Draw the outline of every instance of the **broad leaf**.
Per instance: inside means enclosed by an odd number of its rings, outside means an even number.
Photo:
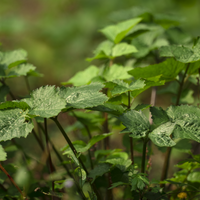
[[[26,61],[27,59],[27,52],[21,49],[17,50],[16,50],[9,52],[3,53],[1,57],[0,58],[0,67],[4,67],[2,68],[5,69],[13,67],[22,63]]]
[[[138,105],[134,108],[134,110],[138,111],[142,110],[141,111],[150,107],[152,106],[148,104],[140,104]]]
[[[160,56],[165,57],[173,57],[178,61],[182,62],[183,63],[188,63],[195,62],[200,60],[200,39],[199,37],[196,43],[192,48],[184,46],[176,45],[169,46],[165,46],[160,48]]]
[[[100,31],[110,40],[116,43],[119,43],[127,34],[132,28],[142,20],[142,18],[136,18],[132,19],[118,23],[119,24],[109,26],[101,30]]]
[[[167,122],[154,129],[149,135],[148,135],[151,140],[152,140],[152,142],[158,146],[162,147],[165,146],[170,147],[175,145],[176,144],[170,137],[170,136],[172,133],[174,129],[176,124],[175,123]]]
[[[21,101],[23,102],[17,101],[7,101],[3,103],[0,103],[0,110],[14,108],[19,108],[23,110],[25,110],[30,109],[29,105],[25,102]]]
[[[118,43],[120,44],[116,44],[113,48],[112,51],[112,55],[114,58],[117,57],[124,55],[126,55],[132,53],[137,52],[137,49],[132,45],[126,44],[128,43]]]
[[[160,81],[161,80],[170,81],[176,78],[177,75],[185,68],[185,64],[179,62],[171,58],[172,59],[168,59],[163,62],[158,64],[152,65],[142,68],[135,68],[127,73],[131,74],[136,79],[143,78],[147,79],[148,78],[159,76],[161,75]]]
[[[61,87],[60,92],[61,97],[65,98],[67,108],[73,107],[74,108],[87,108],[96,106],[101,105],[106,101],[107,101],[108,97],[99,91],[100,90],[104,87],[104,85],[100,83],[92,83],[92,84],[84,86],[78,87],[71,87],[65,88],[67,87]]]
[[[148,132],[149,132],[150,126],[149,122],[145,115],[141,112],[135,111],[136,110],[132,110],[130,111],[129,111],[120,116],[118,119],[121,121],[128,131],[132,133],[130,136],[134,138],[140,138],[145,137]]]
[[[163,124],[169,121],[169,117],[167,115],[166,111],[165,111],[160,107],[161,108],[154,107],[150,107],[151,115],[152,115],[153,123],[158,126],[159,125]]]
[[[128,70],[129,71],[134,68],[130,67],[125,67],[115,64],[113,64],[112,67],[106,68],[103,74],[103,77],[108,81],[112,81],[118,79],[127,79],[132,77],[132,76],[128,74]]]
[[[0,146],[0,161],[5,161],[7,158],[6,159],[7,155],[7,154],[4,150],[1,144]]]
[[[93,183],[97,177],[101,176],[106,173],[110,171],[110,165],[108,164],[105,163],[97,165],[94,169],[90,171],[89,176],[89,177],[93,179],[92,182]]]
[[[35,90],[31,93],[31,98],[22,99],[21,101],[23,101],[27,103],[30,107],[31,108],[29,112],[29,114],[39,116],[45,118],[49,118],[58,115],[61,111],[61,110],[65,108],[66,103],[64,98],[61,98],[60,93],[59,95],[59,90],[54,87],[56,86],[46,86],[44,87],[40,87],[39,89]]]
[[[11,68],[6,76],[6,78],[17,77],[21,76],[25,76],[29,74],[28,73],[33,71],[37,68],[31,64],[21,64],[19,65],[18,65],[14,67]]]
[[[26,137],[32,130],[34,126],[33,125],[31,121],[27,122],[25,121],[28,116],[27,117],[27,112],[29,111],[24,111],[20,109],[16,108],[14,109],[4,110],[0,110],[0,141],[3,141],[10,140],[17,137]]]
[[[62,82],[62,85],[73,84],[75,86],[79,86],[88,84],[92,79],[98,75],[99,70],[95,65],[94,67],[93,65],[89,67],[83,71],[81,71],[74,75],[70,80],[66,82]]]
[[[144,82],[146,81],[142,80],[139,80],[139,79],[133,82],[129,85],[129,84],[124,82],[121,80],[115,80],[110,83],[113,83],[114,87],[111,91],[111,94],[114,95],[125,93],[129,91],[131,91],[141,89],[145,87],[145,83]]]

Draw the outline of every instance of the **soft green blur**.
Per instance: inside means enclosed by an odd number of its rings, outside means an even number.
[[[149,0],[125,0],[121,1],[89,0],[36,0],[32,1],[22,0],[1,0],[0,5],[0,41],[2,44],[1,49],[6,50],[12,50],[22,48],[28,51],[29,62],[35,65],[40,72],[44,74],[44,78],[35,78],[31,79],[32,89],[42,85],[51,84],[60,85],[60,82],[66,81],[78,71],[86,68],[90,64],[84,60],[86,57],[90,57],[97,44],[103,40],[103,36],[97,31],[105,26],[118,21],[130,18],[135,16],[137,9],[132,8],[138,8],[146,9],[159,14],[172,14],[182,19],[181,27],[187,31],[195,37],[199,35],[200,28],[199,18],[200,20],[200,1],[198,0]],[[19,86],[24,83],[14,79],[10,84],[19,82]],[[17,91],[21,89],[16,86]]]

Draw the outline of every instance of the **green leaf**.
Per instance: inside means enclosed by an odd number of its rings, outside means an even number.
[[[37,68],[31,64],[27,64],[29,63],[25,64],[21,64],[11,68],[6,76],[6,78],[17,77],[21,76],[25,76],[29,74],[28,73],[35,70]]]
[[[26,102],[14,101],[7,101],[3,103],[0,103],[0,110],[14,108],[19,108],[23,110],[31,109],[30,108],[30,107]]]
[[[25,50],[19,49],[20,50],[16,50],[9,52],[3,53],[1,58],[0,56],[0,67],[3,67],[4,69],[11,68],[24,62],[26,62],[27,58],[27,52]]]
[[[39,116],[45,118],[49,118],[55,116],[56,116],[60,113],[62,109],[64,109],[66,104],[65,99],[60,97],[60,93],[59,95],[60,90],[55,88],[55,86],[44,86],[46,87],[41,87],[31,93],[31,97],[29,98],[24,99],[20,100],[23,101],[27,103],[30,107],[31,108],[29,112],[29,114]]]
[[[177,143],[173,148],[182,152],[183,152],[187,153],[191,151],[192,147],[192,145],[190,141],[186,139],[184,139],[177,142]]]
[[[114,87],[111,91],[111,94],[114,95],[125,93],[129,91],[131,91],[141,89],[145,87],[145,83],[144,82],[146,81],[142,80],[139,79],[133,82],[129,85],[129,84],[124,82],[121,80],[115,80],[110,83],[113,83]]]
[[[174,130],[173,134],[173,138],[186,139],[190,139],[200,142],[200,123],[199,119],[200,115],[200,110],[198,107],[185,105],[180,105],[182,106],[170,106],[166,111],[168,115],[171,119],[171,121],[177,124],[176,128]]]
[[[127,183],[121,182],[115,182],[117,183],[112,183],[112,186],[109,188],[107,189],[111,189],[119,186],[126,185],[127,185]]]
[[[10,92],[10,88],[6,85],[2,85],[1,87],[0,85],[0,102],[2,102],[6,101],[6,97],[9,92]]]
[[[4,150],[1,144],[0,146],[0,161],[5,161],[7,158],[7,154]]]
[[[93,183],[97,177],[101,176],[106,173],[110,171],[110,165],[106,163],[101,164],[97,165],[94,169],[90,171],[89,176],[90,177],[93,179],[92,182]]]
[[[142,110],[141,111],[150,107],[152,106],[148,104],[140,104],[138,105],[134,108],[134,110],[138,111]]]
[[[200,172],[193,172],[189,174],[187,178],[187,181],[189,181],[193,183],[196,182],[200,183]]]
[[[107,137],[111,136],[114,133],[110,133],[106,134],[103,134],[95,136],[92,137],[92,138],[87,144],[82,141],[78,141],[78,140],[74,142],[73,143],[74,146],[77,152],[80,153],[86,152],[88,150],[95,144],[100,141],[106,138]],[[64,150],[63,155],[68,154],[72,155],[70,154],[73,153],[69,146],[70,145],[66,145],[66,146],[62,148],[62,150],[63,152]]]
[[[149,132],[150,126],[149,122],[145,115],[141,112],[135,111],[136,110],[132,110],[125,113],[118,118],[128,130],[128,131],[132,133],[130,136],[134,138],[140,138],[145,137],[148,132]]]
[[[112,67],[106,68],[106,69],[103,74],[103,77],[108,81],[112,81],[118,79],[127,79],[132,77],[132,76],[128,74],[128,70],[129,71],[133,68],[131,67],[125,67],[115,64],[113,64]]]
[[[133,19],[132,19],[118,23],[119,24],[109,26],[104,28],[105,29],[100,30],[108,39],[116,43],[119,43],[127,34],[132,28],[142,20],[142,18],[135,18]]]
[[[90,58],[85,59],[90,62],[91,61],[97,59],[107,59],[111,57],[112,48],[114,45],[114,43],[108,40],[105,41],[102,42],[102,44],[101,42],[94,52],[95,56],[94,54],[94,57]]]
[[[168,46],[164,46],[160,48],[160,56],[163,57],[173,57],[178,61],[182,62],[183,63],[188,63],[195,62],[200,60],[200,39],[199,37],[196,43],[192,48],[184,46],[176,45]]]
[[[70,80],[66,82],[62,82],[61,84],[63,85],[72,84],[75,86],[79,86],[88,84],[92,79],[98,75],[99,71],[99,70],[96,66],[92,65],[93,66],[90,66],[86,69],[83,71],[81,71],[75,74]]]
[[[177,75],[185,68],[185,64],[179,62],[171,58],[172,59],[168,59],[161,63],[153,65],[150,65],[146,67],[140,68],[139,67],[132,70],[127,73],[131,74],[136,79],[143,78],[145,79],[162,75],[161,76],[160,80],[170,81],[176,78]]]
[[[25,121],[28,116],[27,115],[28,110],[26,111],[24,111],[18,108],[14,108],[16,109],[2,110],[0,110],[0,141],[2,141],[11,140],[12,138],[21,137],[26,137],[32,130],[34,126],[33,125],[31,121],[27,122]]]
[[[136,50],[135,46],[127,44],[128,43],[118,43],[120,44],[116,44],[113,48],[112,51],[112,55],[114,58],[117,57],[124,55],[126,55],[132,53],[137,52],[137,48]]]
[[[151,139],[153,143],[160,147],[165,147],[163,146],[171,147],[175,145],[176,144],[170,137],[170,136],[172,133],[174,129],[176,124],[175,123],[167,122],[154,129],[149,135],[148,135],[150,139]]]
[[[147,80],[145,82],[145,87],[144,88],[132,91],[131,94],[133,97],[136,97],[143,92],[151,87],[156,86],[160,86],[165,84],[165,83],[164,79],[163,81],[158,81],[156,80],[157,78],[158,77],[153,77],[155,80],[156,81],[151,81]]]
[[[165,111],[160,107],[161,108],[154,107],[150,107],[150,110],[152,115],[153,123],[158,126],[165,123],[169,121],[169,119],[167,115],[166,111]]]
[[[200,61],[196,61],[198,62],[190,63],[190,65],[187,72],[189,74],[199,74],[198,68],[199,70],[200,66]]]
[[[78,87],[71,87],[65,88],[67,87],[61,87],[60,92],[61,97],[65,98],[67,104],[67,108],[73,107],[74,108],[87,108],[96,106],[101,105],[106,101],[108,100],[108,97],[99,91],[100,90],[104,87],[104,85],[100,83],[92,83],[89,85]]]

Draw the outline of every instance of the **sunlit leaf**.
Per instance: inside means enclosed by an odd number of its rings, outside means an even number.
[[[7,154],[4,150],[1,144],[0,146],[0,161],[5,161],[7,158]]]

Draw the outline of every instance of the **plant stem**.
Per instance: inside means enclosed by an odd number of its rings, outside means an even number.
[[[45,150],[43,145],[41,141],[37,135],[34,129],[33,128],[32,132],[35,138],[39,145],[43,152]]]
[[[52,163],[50,151],[49,146],[48,135],[47,124],[47,120],[48,119],[44,118],[45,133],[46,139],[46,147],[48,152],[49,166],[51,175],[54,171],[54,169]],[[54,193],[54,181],[52,181],[52,190]],[[52,198],[53,199],[54,199],[53,195]]]
[[[172,148],[170,147],[168,147],[167,150],[165,157],[163,168],[161,177],[161,181],[165,180],[167,178],[169,166],[170,157]],[[188,68],[189,70],[190,63],[188,63],[184,74],[180,83],[180,85],[177,97],[176,106],[178,106],[180,102],[180,99],[184,83],[185,79],[185,78],[187,74]],[[164,186],[163,184],[162,186]]]
[[[26,86],[29,93],[30,93],[31,89],[30,90],[30,85],[28,81],[28,77],[27,76],[23,77],[25,78]]]
[[[13,184],[23,197],[24,197],[24,196],[21,190],[12,178],[9,174],[3,167],[0,163],[0,168],[7,176]]]
[[[145,167],[146,153],[146,149],[148,141],[148,137],[146,138],[144,138],[143,147],[142,159],[141,168],[141,173],[145,173]]]
[[[133,143],[133,139],[134,138],[130,137],[131,133],[129,133],[130,148],[131,157],[132,165],[134,165],[134,152]],[[132,108],[131,107],[131,98],[130,91],[128,91],[128,109]]]

